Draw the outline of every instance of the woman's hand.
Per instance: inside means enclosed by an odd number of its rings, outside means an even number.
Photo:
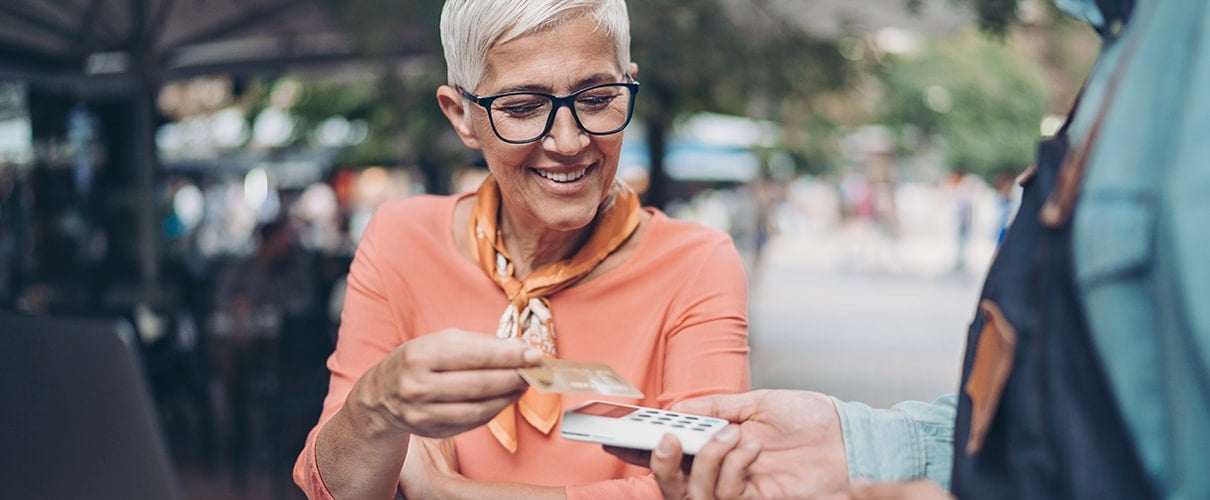
[[[518,342],[500,340],[492,336],[456,330],[445,330],[411,340],[398,347],[366,372],[352,388],[343,406],[321,429],[316,442],[316,462],[330,491],[338,498],[389,498],[401,483],[405,455],[410,455],[409,440],[414,436],[443,438],[469,430],[487,422],[524,392],[527,386],[516,372],[516,368],[537,365],[543,355],[539,350]]]
[[[539,350],[519,342],[503,341],[491,336],[450,329],[413,339],[401,345],[364,374],[351,391],[345,407],[362,415],[370,429],[401,435],[412,434],[427,437],[448,437],[484,424],[526,391],[527,385],[516,372],[516,368],[537,365],[543,355]]]
[[[488,498],[505,500],[509,499],[542,500],[565,500],[564,488],[516,483],[506,483],[470,480],[458,471],[456,447],[452,439],[432,439],[412,436],[407,455],[399,479],[399,486],[405,498],[414,499],[438,498],[445,499],[475,499]]]
[[[465,478],[457,470],[457,456],[454,443],[451,439],[435,439],[412,436],[400,478],[400,487],[406,498],[447,498],[451,496],[444,489]]]

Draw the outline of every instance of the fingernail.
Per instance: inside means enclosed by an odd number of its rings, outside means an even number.
[[[654,451],[657,456],[664,457],[668,457],[672,455],[674,447],[669,437],[666,436],[662,439],[661,439]]]
[[[527,363],[533,363],[537,362],[542,359],[544,355],[542,351],[538,349],[530,347],[523,354],[523,360]]]
[[[727,444],[731,443],[737,440],[739,436],[739,428],[733,425],[729,425],[714,435],[714,440]]]

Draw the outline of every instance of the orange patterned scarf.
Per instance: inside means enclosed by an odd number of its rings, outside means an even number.
[[[479,187],[469,226],[476,262],[504,291],[510,302],[501,318],[497,333],[500,338],[508,339],[519,338],[540,349],[549,357],[557,357],[554,328],[548,296],[571,285],[589,273],[609,255],[622,245],[638,226],[640,219],[640,205],[637,195],[620,181],[615,181],[611,194],[613,200],[606,202],[598,213],[592,233],[584,244],[571,258],[550,264],[533,272],[523,281],[514,277],[514,268],[499,227],[500,194],[497,182],[489,175]],[[498,441],[512,453],[517,447],[516,412],[543,434],[548,434],[561,415],[561,401],[558,395],[541,393],[530,387],[515,405],[508,406],[487,425]]]

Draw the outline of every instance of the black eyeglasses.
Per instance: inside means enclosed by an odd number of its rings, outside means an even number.
[[[562,97],[540,92],[513,92],[483,97],[477,96],[460,87],[456,87],[464,97],[486,109],[494,132],[503,141],[514,144],[524,144],[536,141],[548,134],[560,107],[567,106],[580,129],[592,135],[609,135],[622,131],[632,118],[635,98],[639,90],[638,81],[610,83],[591,86]]]

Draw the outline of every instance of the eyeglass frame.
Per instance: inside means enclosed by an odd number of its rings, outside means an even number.
[[[578,128],[587,134],[599,136],[612,135],[620,132],[626,128],[632,119],[636,100],[640,87],[639,82],[627,74],[628,82],[611,82],[592,85],[560,97],[549,93],[530,91],[510,92],[488,96],[477,96],[459,85],[455,87],[464,98],[484,108],[488,115],[488,120],[496,136],[501,140],[510,144],[528,144],[538,141],[549,134],[559,109],[565,106],[569,109]],[[511,140],[506,138],[497,130],[495,121],[492,116],[491,104],[497,99],[516,95],[533,95],[546,97],[551,101],[552,107],[542,132],[531,139],[525,140]],[[630,99],[625,121],[616,129],[606,132],[595,132],[587,130],[581,121],[574,104],[577,97],[585,92],[606,86],[622,86],[630,91]]]

